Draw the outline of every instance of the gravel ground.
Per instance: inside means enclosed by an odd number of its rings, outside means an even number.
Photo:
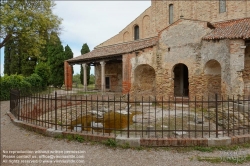
[[[35,151],[39,151],[39,153],[35,155],[31,155],[38,157],[35,159],[28,159],[24,157],[25,161],[31,162],[32,161],[44,162],[49,161],[55,162],[58,159],[48,159],[47,156],[56,156],[51,154],[47,153],[49,151],[55,152],[59,155],[68,157],[70,154],[60,154],[55,151],[62,151],[65,153],[68,151],[73,151],[74,153],[79,152],[79,158],[74,160],[66,159],[64,157],[64,161],[72,162],[83,161],[84,159],[84,163],[57,164],[55,163],[48,164],[34,163],[30,164],[20,163],[22,159],[17,159],[20,164],[10,164],[16,159],[10,159],[5,163],[1,163],[0,165],[6,166],[11,165],[47,165],[51,166],[62,165],[70,165],[103,166],[165,166],[172,165],[183,166],[187,165],[198,166],[221,165],[225,166],[236,165],[229,163],[224,163],[214,164],[207,162],[202,162],[197,160],[197,156],[206,157],[221,157],[221,151],[215,151],[211,153],[197,151],[179,152],[174,148],[160,148],[156,149],[150,148],[142,148],[142,150],[115,148],[110,148],[100,144],[85,143],[81,143],[74,141],[69,141],[63,138],[62,140],[44,136],[21,128],[14,125],[6,113],[9,111],[9,101],[0,101],[1,109],[1,153],[2,159],[7,160],[6,156],[10,157],[13,154],[8,154],[5,152],[21,151],[25,152],[26,156],[29,155],[29,151],[35,153]],[[250,149],[240,149],[239,151],[243,154],[250,154]],[[17,157],[22,157],[20,154],[13,156]],[[250,165],[250,163],[244,163],[243,165]],[[37,160],[41,156],[45,158]],[[59,159],[58,162],[62,162]],[[41,152],[46,151],[46,153]]]

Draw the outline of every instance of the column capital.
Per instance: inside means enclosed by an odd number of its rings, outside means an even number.
[[[83,68],[88,66],[88,64],[84,63],[82,64],[81,64]]]
[[[105,61],[101,61],[100,63],[102,66],[106,64],[106,62]]]

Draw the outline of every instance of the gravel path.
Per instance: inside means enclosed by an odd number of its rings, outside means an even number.
[[[116,148],[110,148],[100,144],[82,143],[74,141],[69,141],[65,139],[62,140],[44,136],[26,130],[16,126],[11,122],[9,117],[5,113],[9,111],[9,101],[0,101],[1,109],[1,146],[2,158],[6,161],[6,156],[11,156],[11,154],[7,154],[6,151],[12,152],[15,151],[25,151],[25,156],[29,155],[30,150],[33,154],[36,151],[41,151],[35,155],[37,159],[42,156],[44,157],[49,156],[48,151],[56,152],[58,154],[56,151],[62,151],[65,153],[68,151],[79,152],[79,158],[72,161],[84,161],[84,163],[78,164],[74,163],[68,164],[58,164],[54,163],[50,164],[37,164],[39,163],[28,164],[20,163],[21,159],[18,158],[19,164],[11,164],[10,162],[14,162],[13,159],[9,159],[8,163],[1,163],[0,165],[6,166],[11,165],[46,165],[50,166],[63,165],[70,165],[103,166],[165,166],[172,165],[183,166],[187,165],[192,166],[204,166],[215,165],[211,163],[197,161],[197,156],[216,157],[221,157],[221,151],[215,151],[211,153],[207,152],[192,151],[186,152],[178,152],[173,148],[159,149],[154,149],[144,148],[143,150],[139,150]],[[240,149],[240,151],[246,153],[250,154],[250,149]],[[55,161],[56,159],[52,160],[44,158],[39,160],[40,162],[49,161]],[[222,165],[226,166],[235,165],[230,163],[221,163],[216,165]],[[28,162],[35,161],[39,161],[34,159],[33,160],[29,159]],[[250,163],[244,163],[243,165],[250,165]],[[65,154],[64,156],[69,156],[69,154]],[[46,153],[41,152],[46,150]],[[15,155],[15,157],[20,156],[20,155]],[[85,158],[81,159],[83,155]]]

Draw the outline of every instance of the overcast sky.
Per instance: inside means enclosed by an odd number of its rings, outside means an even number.
[[[60,35],[60,38],[64,47],[68,44],[74,53],[74,57],[79,56],[81,48],[84,43],[87,43],[91,51],[94,47],[108,39],[117,34],[143,12],[151,5],[151,1],[147,0],[148,1],[55,1],[56,5],[53,10],[55,14],[63,19],[62,24],[62,31]],[[4,62],[3,49],[1,49],[1,73],[3,73],[3,64]],[[74,68],[75,74],[80,72],[80,66],[75,64]]]

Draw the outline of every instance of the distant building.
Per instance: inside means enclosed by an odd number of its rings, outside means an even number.
[[[202,1],[198,0],[190,1],[169,1],[151,0],[151,6],[116,35],[100,44],[93,51],[65,61],[65,77],[67,73],[68,64],[74,64],[95,65],[96,88],[105,91],[119,91],[133,95],[142,96],[155,96],[159,97],[180,96],[188,96],[191,98],[212,95],[216,93],[221,96],[234,95],[242,96],[249,95],[250,83],[250,1],[244,0],[233,1],[227,0]],[[66,77],[66,85],[70,90],[71,84]]]

